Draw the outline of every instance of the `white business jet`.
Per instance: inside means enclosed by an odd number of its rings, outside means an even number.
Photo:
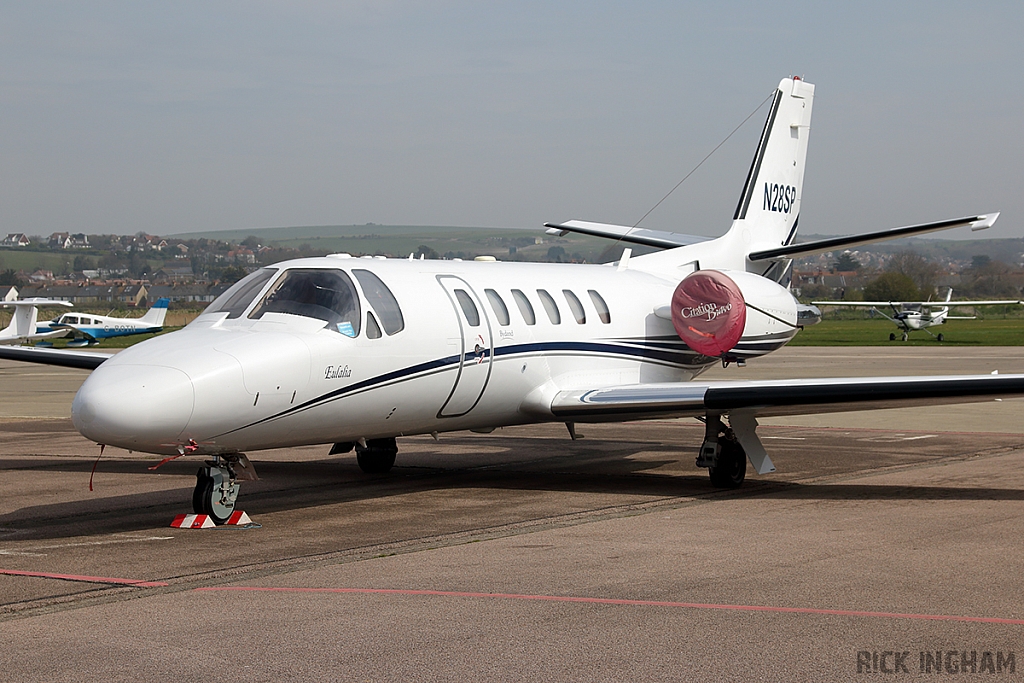
[[[628,247],[617,262],[603,265],[402,260],[339,255],[288,261],[255,271],[228,290],[184,329],[145,341],[110,357],[83,351],[9,349],[1,357],[94,368],[73,401],[72,422],[85,437],[100,444],[170,456],[194,454],[213,458],[198,471],[193,507],[222,523],[233,512],[241,481],[255,477],[247,451],[312,444],[332,444],[331,454],[355,450],[360,467],[370,473],[386,473],[396,460],[396,437],[550,421],[565,422],[572,436],[576,422],[688,416],[704,420],[707,429],[697,460],[717,487],[736,487],[744,480],[747,457],[759,474],[775,470],[755,431],[758,417],[971,401],[1024,394],[1024,375],[813,379],[781,381],[693,381],[712,364],[748,361],[784,346],[798,331],[798,303],[781,282],[793,257],[959,226],[989,228],[996,213],[795,245],[814,86],[788,77],[779,84],[730,228],[721,238],[710,239],[576,221],[550,227],[663,247],[665,251],[631,258]]]
[[[897,325],[901,332],[901,341],[907,341],[911,330],[923,330],[940,342],[944,341],[944,334],[933,335],[927,328],[944,324],[948,320],[974,320],[977,316],[950,316],[949,309],[955,307],[971,307],[1001,305],[1020,305],[1024,302],[1014,300],[951,301],[953,289],[951,287],[944,302],[921,301],[911,302],[887,301],[814,301],[812,305],[821,306],[854,307],[867,307]],[[882,309],[887,307],[892,309],[893,315],[887,315]],[[896,333],[890,333],[889,338],[893,342],[896,338]]]
[[[67,329],[52,329],[40,330],[37,321],[39,308],[60,306],[65,307],[74,306],[70,302],[58,300],[39,298],[31,298],[23,300],[0,301],[0,307],[11,308],[15,309],[10,322],[7,327],[0,331],[0,344],[5,345],[21,344],[27,341],[38,341],[61,337],[68,333]]]

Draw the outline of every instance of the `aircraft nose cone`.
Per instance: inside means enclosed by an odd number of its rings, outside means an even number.
[[[125,448],[151,451],[157,446],[175,443],[191,417],[194,405],[194,389],[190,377],[180,370],[159,366],[122,364],[98,367],[76,394],[72,408],[73,423],[80,433],[96,442]]]

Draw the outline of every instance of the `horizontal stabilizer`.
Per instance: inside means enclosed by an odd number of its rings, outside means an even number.
[[[0,346],[0,359],[13,360],[43,364],[92,370],[114,355],[84,351],[27,347],[6,347]]]
[[[991,227],[999,216],[999,212],[995,213],[894,228],[855,236],[846,236],[793,244],[776,248],[752,252],[748,257],[752,261],[786,258],[794,258],[884,241],[956,228],[970,226],[973,232]]]
[[[563,236],[570,232],[594,236],[609,238],[642,245],[661,248],[673,248],[708,241],[713,238],[702,236],[689,235],[616,225],[575,220],[571,220],[560,224],[546,223],[545,227],[550,228],[545,232],[550,235]]]
[[[599,389],[559,392],[552,401],[549,411],[559,420],[599,422],[662,417],[698,417],[710,413],[728,414],[733,411],[745,411],[756,417],[828,413],[919,406],[981,402],[1000,398],[1024,396],[1024,374],[1004,375],[850,378],[829,378],[761,381],[683,382],[626,385]]]

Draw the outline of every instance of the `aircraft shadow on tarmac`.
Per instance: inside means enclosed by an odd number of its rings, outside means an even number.
[[[622,495],[622,504],[685,497],[753,497],[810,500],[1024,500],[1024,490],[990,487],[926,486],[847,483],[801,483],[787,479],[785,471],[768,478],[750,477],[739,491],[713,490],[703,470],[693,470],[690,449],[681,450],[678,444],[624,442],[596,439],[585,442],[569,442],[550,439],[492,438],[485,441],[492,453],[482,466],[470,453],[456,460],[442,457],[443,466],[402,466],[402,455],[391,474],[370,476],[360,472],[352,456],[302,462],[254,461],[262,481],[244,483],[240,506],[255,515],[301,510],[441,490],[466,492],[459,500],[471,499],[471,490],[514,492],[560,492],[602,495],[595,507],[606,507],[609,495]],[[191,511],[191,484],[142,493],[103,496],[110,475],[192,476],[197,468],[195,460],[170,462],[155,472],[146,472],[149,461],[112,457],[99,462],[96,493],[78,500],[26,507],[0,517],[0,542],[128,532],[164,527],[175,514]],[[81,473],[85,489],[92,462],[56,458],[46,465],[16,458],[0,460],[1,469],[10,471],[23,464],[34,470]],[[530,514],[518,510],[516,496],[508,497],[508,522],[537,517],[538,506],[556,516],[567,511],[558,496],[539,503],[534,495]],[[875,449],[896,464],[903,453]],[[482,443],[469,438],[446,440],[445,445]],[[420,452],[409,459],[430,462],[432,454]],[[850,465],[849,473],[874,469]],[[785,470],[785,452],[775,460]],[[423,511],[416,506],[410,506],[410,516]],[[546,455],[549,448],[557,449],[557,455]],[[493,452],[507,449],[508,457]]]

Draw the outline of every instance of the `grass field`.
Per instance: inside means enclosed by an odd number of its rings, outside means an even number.
[[[939,343],[925,331],[914,331],[907,342],[899,341],[900,331],[890,321],[874,319],[848,320],[827,320],[801,331],[789,345],[794,346],[877,346],[889,345],[950,346],[1013,346],[1024,345],[1024,318],[981,320],[954,320],[928,330],[933,334],[943,333],[944,341]],[[888,341],[891,332],[897,332],[897,341]]]

